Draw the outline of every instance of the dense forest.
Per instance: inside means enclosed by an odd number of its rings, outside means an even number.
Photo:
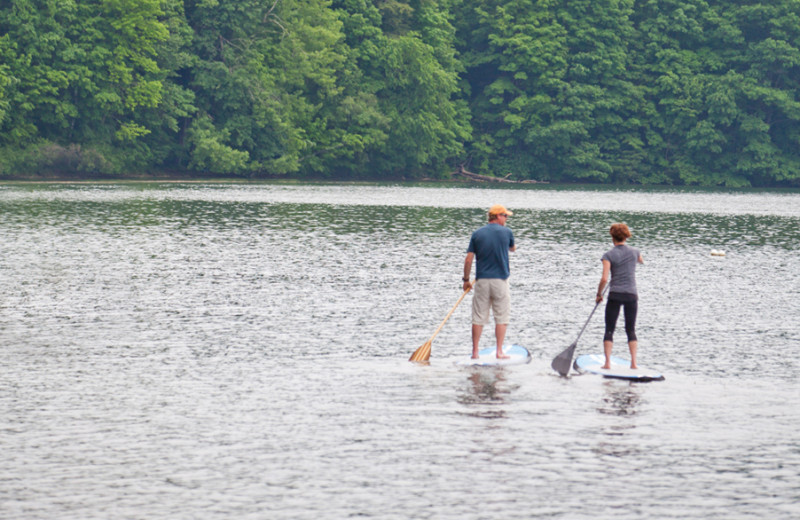
[[[0,6],[0,178],[36,174],[87,177],[159,172],[264,178],[331,179],[445,179],[461,169],[522,181],[629,183],[719,186],[800,186],[800,2],[794,0],[239,0],[5,0]]]

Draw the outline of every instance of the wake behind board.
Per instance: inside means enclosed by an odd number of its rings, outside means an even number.
[[[509,346],[504,346],[503,353],[511,357],[507,359],[498,359],[496,356],[496,346],[489,347],[479,350],[479,359],[474,359],[468,357],[459,360],[455,363],[460,366],[501,366],[525,364],[531,362],[531,353],[525,348],[517,344]]]
[[[630,361],[617,357],[611,356],[611,369],[602,369],[605,359],[604,355],[592,354],[578,356],[574,362],[573,368],[581,373],[588,373],[601,375],[607,378],[611,378],[642,382],[655,381],[660,381],[665,379],[663,375],[657,371],[639,366],[637,369],[630,369]]]

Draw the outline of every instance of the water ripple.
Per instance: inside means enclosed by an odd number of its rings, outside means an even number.
[[[0,260],[0,369],[4,375],[0,391],[0,517],[20,519],[167,518],[534,518],[796,518],[799,514],[798,386],[800,337],[795,321],[800,312],[797,193],[769,192],[440,188],[391,186],[307,186],[214,184],[76,185],[7,185],[0,193],[4,254]],[[632,384],[586,376],[557,378],[548,363],[574,339],[591,309],[610,221],[627,220],[647,261],[640,269],[640,361],[668,374],[664,383]],[[461,268],[469,232],[483,222],[485,207],[498,200],[513,208],[518,250],[512,257],[513,316],[508,338],[529,347],[535,357],[530,365],[495,369],[461,369],[453,362],[469,350],[469,303],[460,306],[434,341],[430,366],[408,364],[408,355],[427,340],[461,294]],[[579,352],[600,351],[603,323],[595,317],[580,340]],[[726,249],[726,257],[711,257],[710,249]]]

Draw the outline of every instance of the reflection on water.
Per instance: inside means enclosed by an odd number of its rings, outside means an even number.
[[[636,425],[633,420],[638,413],[641,399],[641,384],[609,380],[602,383],[603,392],[600,404],[597,408],[597,412],[601,415],[619,419],[609,424],[605,424],[601,429],[602,435],[598,437],[598,443],[593,449],[594,453],[604,456],[621,457],[637,456],[642,452],[641,448],[637,443],[628,441],[625,437],[636,434]]]
[[[466,382],[458,393],[457,402],[467,407],[466,415],[489,419],[505,418],[506,414],[504,407],[496,408],[494,407],[508,403],[508,398],[515,389],[515,385],[508,385],[503,367],[471,367],[466,370],[468,374]]]
[[[638,384],[627,382],[605,381],[603,385],[604,391],[601,405],[597,409],[598,412],[605,415],[626,416],[630,416],[638,413],[637,408],[641,398]]]

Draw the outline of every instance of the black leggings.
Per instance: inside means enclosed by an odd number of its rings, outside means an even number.
[[[635,329],[636,320],[638,309],[638,296],[634,294],[620,293],[613,293],[609,293],[605,313],[605,328],[604,341],[613,341],[613,336],[617,321],[620,311],[620,307],[624,306],[625,329],[627,336],[629,342],[637,340]]]

